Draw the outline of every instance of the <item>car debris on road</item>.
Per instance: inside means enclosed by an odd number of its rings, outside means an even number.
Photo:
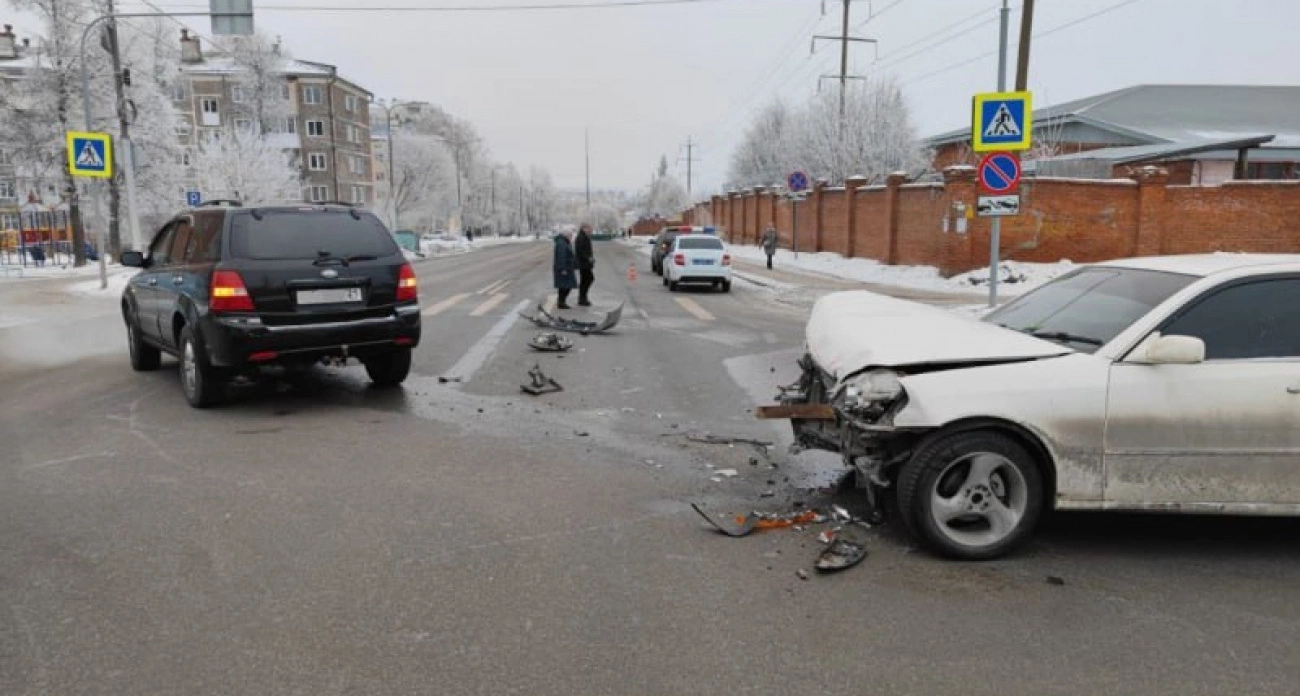
[[[535,364],[533,368],[528,372],[531,382],[528,384],[521,385],[521,390],[529,394],[536,396],[544,394],[562,391],[563,387],[552,378],[545,375],[538,364]]]
[[[564,352],[570,350],[573,346],[573,341],[552,332],[542,332],[533,337],[528,343],[529,346],[538,351],[547,352]]]
[[[547,312],[543,304],[539,303],[536,308],[537,315],[529,315],[521,312],[520,316],[532,322],[539,327],[584,335],[604,333],[619,323],[624,304],[620,304],[617,308],[607,313],[603,320],[599,322],[586,322],[560,317],[556,317]]]

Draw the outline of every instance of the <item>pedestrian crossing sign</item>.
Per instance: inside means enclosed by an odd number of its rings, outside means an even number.
[[[69,172],[75,176],[98,178],[111,178],[113,174],[113,158],[111,137],[108,133],[86,132],[68,132],[66,136]]]
[[[1026,91],[976,94],[974,98],[972,125],[972,149],[976,152],[1028,150],[1031,146],[1032,126],[1032,113],[1031,92]]]

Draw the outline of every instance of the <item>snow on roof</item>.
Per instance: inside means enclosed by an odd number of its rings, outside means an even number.
[[[1204,277],[1218,273],[1253,267],[1276,265],[1292,265],[1300,267],[1300,254],[1262,254],[1217,252],[1208,254],[1197,254],[1134,258],[1109,261],[1093,265],[1109,267],[1159,271]]]
[[[231,56],[217,54],[205,56],[202,62],[182,64],[181,68],[183,72],[195,74],[235,74],[243,71],[243,67]],[[294,59],[290,59],[285,62],[284,74],[299,76],[328,76],[332,74],[332,66],[324,64]]]

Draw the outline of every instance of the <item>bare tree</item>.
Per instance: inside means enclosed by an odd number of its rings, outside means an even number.
[[[792,167],[791,139],[793,132],[795,113],[782,101],[776,100],[760,111],[746,130],[740,143],[732,154],[728,174],[728,187],[742,187],[783,181]]]
[[[436,227],[435,220],[448,216],[455,203],[455,164],[450,152],[438,139],[428,135],[404,131],[393,133],[393,150],[401,154],[393,160],[394,173],[390,188],[396,213],[397,228],[422,227],[425,220],[431,229]]]
[[[249,205],[261,205],[300,201],[302,197],[298,170],[290,161],[289,155],[267,139],[258,135],[235,132],[222,137],[215,137],[200,143],[194,158],[197,185],[212,198],[235,198]]]
[[[687,203],[687,195],[682,183],[669,173],[666,156],[661,156],[661,160],[648,192],[644,207],[648,214],[670,217],[678,213]]]
[[[233,78],[235,87],[242,91],[242,110],[257,127],[259,134],[265,134],[285,132],[285,120],[293,113],[292,104],[288,97],[285,73],[288,57],[282,50],[278,40],[273,41],[267,35],[259,33],[252,36],[230,37],[229,42],[230,58],[238,69]]]

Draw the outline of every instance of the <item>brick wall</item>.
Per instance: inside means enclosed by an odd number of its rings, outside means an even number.
[[[1198,187],[1179,185],[1167,170],[1149,167],[1134,172],[1135,178],[1104,181],[1045,178],[1027,180],[1022,187],[1022,214],[1002,220],[1001,257],[1025,261],[1054,262],[1062,259],[1090,262],[1135,255],[1193,253],[1217,250],[1300,253],[1300,182],[1230,182],[1220,186]],[[803,251],[828,251],[904,265],[932,265],[951,275],[987,264],[990,220],[966,216],[967,232],[958,234],[958,220],[974,207],[978,195],[973,169],[959,167],[945,170],[943,183],[906,183],[896,175],[883,185],[865,186],[862,180],[848,180],[843,187],[817,187],[798,208],[799,248]],[[763,190],[715,197],[706,208],[734,243],[755,244],[769,221],[776,222],[782,246],[789,249],[794,241],[790,203],[778,192]]]

